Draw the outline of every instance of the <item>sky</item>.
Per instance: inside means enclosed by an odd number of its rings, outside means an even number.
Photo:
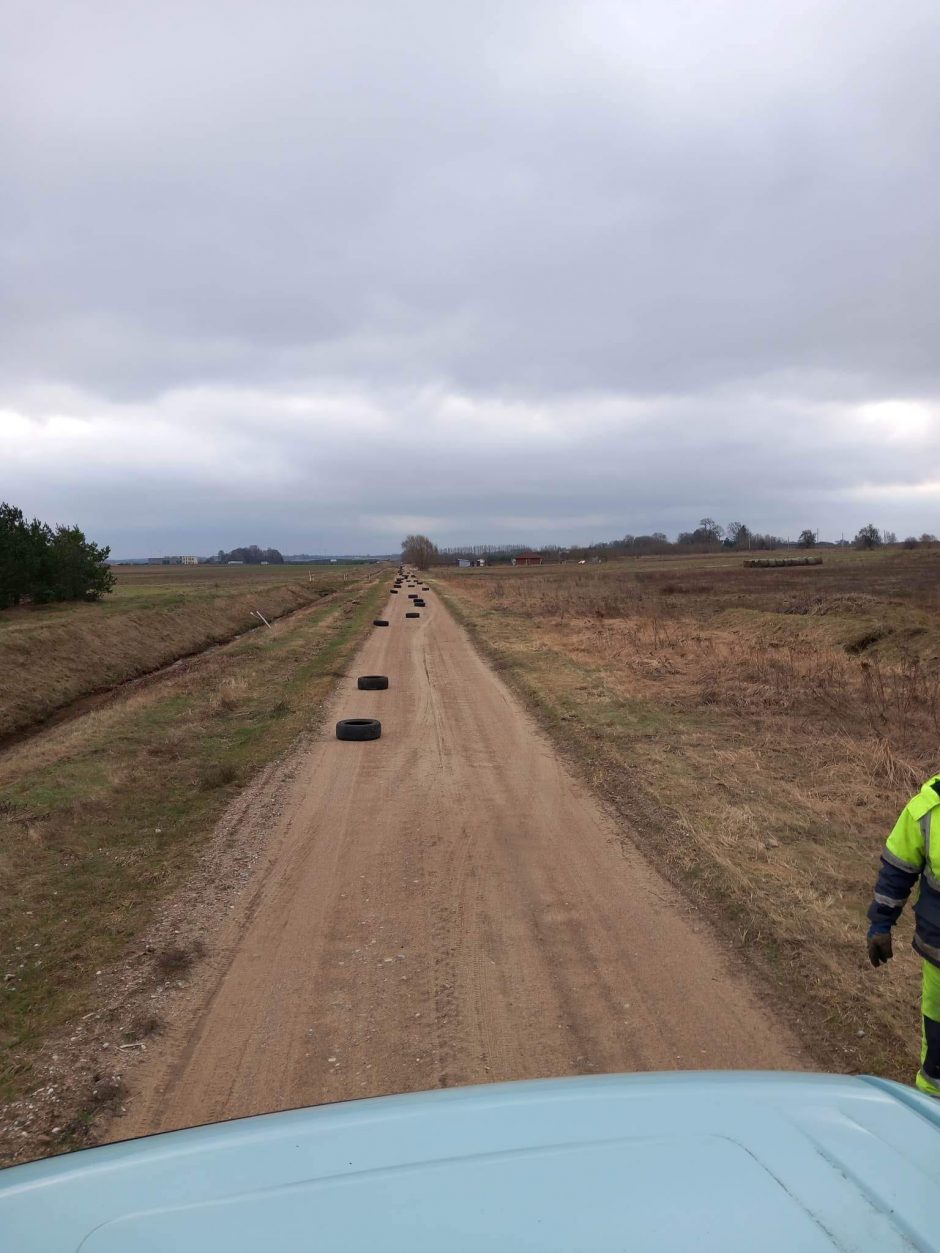
[[[49,522],[75,522],[119,557],[271,544],[285,552],[391,552],[415,529],[441,543],[581,543],[638,532],[691,530],[704,515],[794,537],[807,526],[834,540],[871,521],[900,535],[940,531],[940,7],[932,0],[760,0],[330,0],[7,1],[0,20],[0,497]]]

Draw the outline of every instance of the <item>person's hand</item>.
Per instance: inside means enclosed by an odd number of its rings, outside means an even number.
[[[873,966],[877,967],[893,958],[892,936],[890,932],[869,935],[867,942],[869,960]]]

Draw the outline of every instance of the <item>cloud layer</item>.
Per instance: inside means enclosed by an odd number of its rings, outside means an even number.
[[[834,535],[872,520],[902,532],[939,529],[938,191],[940,10],[925,0],[872,9],[830,2],[530,3],[312,3],[47,4],[8,8],[0,32],[5,128],[0,136],[0,269],[5,333],[0,341],[0,494],[47,518],[77,520],[121,554],[270,542],[289,550],[386,549],[418,523],[441,541],[595,539],[634,530],[683,530],[704,513],[786,533],[810,524]]]

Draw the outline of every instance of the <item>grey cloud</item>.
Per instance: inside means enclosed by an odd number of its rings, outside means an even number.
[[[391,519],[432,517],[444,538],[587,538],[626,529],[687,526],[702,511],[747,515],[754,525],[785,530],[816,517],[855,526],[876,503],[897,530],[930,528],[938,496],[913,490],[928,479],[937,429],[940,151],[940,12],[926,0],[863,9],[843,0],[657,4],[400,0],[394,4],[102,3],[82,7],[41,1],[7,8],[0,31],[5,127],[0,138],[1,406],[13,414],[80,416],[88,426],[61,466],[42,434],[0,417],[0,493],[56,517],[66,508],[121,545],[211,547],[244,539],[245,526],[286,547],[392,544]],[[921,405],[923,430],[899,445],[854,423],[857,406],[901,397]],[[199,446],[192,458],[152,456],[165,443]],[[443,399],[468,415],[449,426]],[[404,458],[418,479],[394,471]]]

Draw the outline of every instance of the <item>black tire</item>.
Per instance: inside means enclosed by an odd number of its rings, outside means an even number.
[[[413,603],[416,608],[421,608],[425,607],[426,602],[422,599],[416,599]]]
[[[416,619],[420,618],[420,613],[416,612],[406,612],[405,617],[409,619]]]
[[[386,690],[389,686],[389,681],[388,676],[382,675],[363,675],[358,677],[357,686],[359,690]]]
[[[373,626],[380,627],[387,627],[389,624],[388,620],[378,619],[373,620]]]
[[[399,594],[399,590],[397,588],[393,588],[392,590],[391,588],[390,594]]]
[[[381,735],[381,723],[375,719],[363,718],[341,719],[336,725],[336,738],[345,741],[366,741],[378,739]]]

